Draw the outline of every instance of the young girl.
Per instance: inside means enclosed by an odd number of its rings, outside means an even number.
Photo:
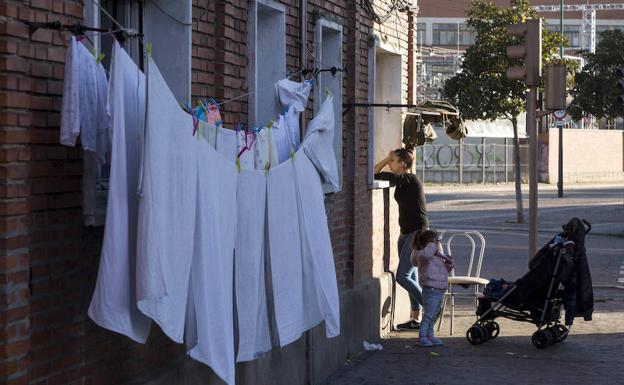
[[[411,256],[411,262],[418,267],[419,280],[422,290],[424,312],[419,331],[419,346],[430,347],[436,345],[443,345],[442,341],[434,336],[434,326],[435,320],[440,310],[441,306],[448,283],[448,274],[453,268],[453,258],[444,254],[436,231],[430,230],[424,230],[417,233],[414,238],[413,249]]]

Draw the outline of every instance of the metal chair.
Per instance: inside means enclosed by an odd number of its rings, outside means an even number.
[[[461,296],[474,297],[476,306],[478,298],[481,294],[479,290],[480,286],[484,286],[490,281],[480,277],[482,262],[485,250],[485,239],[480,232],[473,230],[444,230],[440,232],[441,243],[443,246],[444,237],[447,236],[445,254],[453,256],[456,266],[458,261],[458,256],[452,253],[451,246],[453,240],[458,236],[464,237],[468,239],[471,247],[466,275],[456,275],[455,268],[451,271],[451,274],[448,279],[448,288],[445,294],[442,307],[439,316],[437,330],[439,331],[441,327],[444,313],[446,309],[447,300],[450,296],[450,334],[453,335],[454,329],[454,318],[455,296]],[[473,290],[469,293],[457,293],[453,290],[455,285],[468,286],[472,286]],[[475,236],[479,241],[479,253],[476,259],[475,258],[477,247]],[[476,261],[476,268],[474,266]]]

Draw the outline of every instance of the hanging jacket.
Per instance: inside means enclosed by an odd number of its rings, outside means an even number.
[[[584,243],[586,231],[582,221],[577,218],[572,218],[564,227],[564,231],[566,238],[575,241],[574,268],[571,274],[570,281],[566,288],[564,307],[565,307],[565,321],[566,325],[572,325],[574,317],[582,317],[586,321],[592,320],[593,306],[593,291],[591,277]]]

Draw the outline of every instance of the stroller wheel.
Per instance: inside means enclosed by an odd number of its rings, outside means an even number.
[[[549,345],[553,345],[558,342],[559,342],[559,333],[557,329],[550,327],[552,328],[547,328],[543,330],[545,332],[549,335],[550,339],[549,337],[548,343]]]
[[[532,342],[535,347],[539,349],[543,349],[552,344],[553,339],[550,333],[546,330],[538,330],[533,334],[532,338]]]
[[[483,343],[487,341],[487,330],[480,325],[472,325],[466,333],[466,337],[469,343],[473,345],[478,345]]]
[[[490,321],[492,322],[487,322],[484,326],[487,330],[489,339],[494,339],[499,335],[500,329],[499,325],[494,321]]]
[[[552,327],[554,328],[552,329],[556,330],[557,334],[557,342],[561,342],[565,340],[567,338],[569,331],[564,325],[558,324]]]

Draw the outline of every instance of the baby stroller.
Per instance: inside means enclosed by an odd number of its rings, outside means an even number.
[[[562,227],[564,231],[556,236],[536,253],[529,263],[529,272],[515,282],[491,280],[484,290],[482,297],[478,299],[477,313],[478,319],[467,331],[466,338],[470,344],[479,345],[498,336],[500,328],[495,319],[501,317],[517,321],[534,323],[538,329],[532,336],[532,342],[534,346],[541,349],[566,339],[575,316],[581,316],[590,321],[593,309],[593,295],[584,244],[585,235],[591,230],[591,225],[584,220],[574,218]],[[566,309],[565,325],[560,322],[562,306]]]

